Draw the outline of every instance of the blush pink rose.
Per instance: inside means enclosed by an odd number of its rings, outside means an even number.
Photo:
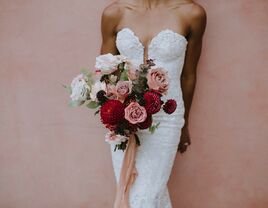
[[[135,124],[140,123],[145,121],[147,117],[146,109],[142,106],[140,106],[138,102],[131,102],[125,109],[125,119],[129,121],[131,124]]]
[[[146,79],[147,77],[147,83],[150,89],[161,93],[166,95],[169,85],[167,74],[167,72],[165,69],[161,68],[150,68],[148,72]]]
[[[130,68],[127,73],[129,80],[133,81],[138,79],[138,70],[133,68]]]
[[[118,81],[115,87],[115,95],[118,97],[116,98],[122,102],[124,101],[127,96],[131,93],[132,87],[132,82],[130,81]]]

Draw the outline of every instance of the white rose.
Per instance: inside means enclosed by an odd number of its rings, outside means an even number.
[[[120,60],[121,64],[123,62],[127,62],[128,61],[127,57],[126,57],[122,55],[116,55],[117,59]]]
[[[116,134],[113,132],[109,131],[105,136],[105,141],[109,143],[110,144],[121,144],[121,142],[125,142],[128,138],[127,137],[122,135]]]
[[[103,74],[108,74],[112,73],[117,70],[117,68],[118,64],[122,63],[122,58],[118,57],[117,55],[113,55],[110,53],[107,54],[101,55],[97,57],[96,56],[96,61],[95,68],[102,71],[100,72]]]
[[[90,87],[87,83],[88,80],[86,76],[82,74],[80,74],[74,78],[71,83],[71,88],[72,94],[71,92],[70,98],[74,101],[81,103],[87,100],[89,96],[90,88]]]
[[[91,100],[96,101],[97,101],[97,93],[102,90],[106,91],[104,92],[108,91],[106,89],[106,83],[104,82],[97,81],[92,87],[90,95]]]

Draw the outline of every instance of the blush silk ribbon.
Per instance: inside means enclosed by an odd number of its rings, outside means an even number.
[[[136,178],[138,174],[137,170],[135,166],[135,161],[137,146],[134,133],[133,135],[132,133],[129,138],[127,146],[125,152],[121,170],[120,175],[119,182],[117,185],[117,189],[116,196],[114,204],[114,208],[129,208],[129,193],[130,189]]]

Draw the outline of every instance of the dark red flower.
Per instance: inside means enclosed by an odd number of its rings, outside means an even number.
[[[149,91],[145,93],[143,97],[145,101],[145,106],[144,106],[148,114],[154,114],[160,111],[161,107],[161,101],[160,97],[157,93]]]
[[[152,89],[149,91],[156,93],[158,95],[160,96],[158,97],[162,97],[163,96],[159,91]]]
[[[125,98],[124,102],[125,106],[127,106],[132,102],[136,101],[135,96],[136,95],[130,94]]]
[[[171,99],[167,100],[163,107],[163,109],[167,114],[171,114],[176,110],[177,104],[175,100],[174,99]]]
[[[115,125],[124,119],[124,108],[125,108],[124,104],[117,100],[108,100],[101,106],[100,110],[100,114],[101,120],[104,124]]]
[[[150,127],[152,123],[152,115],[148,115],[145,121],[141,123],[138,124],[138,127],[141,129],[146,129]]]
[[[106,129],[107,128],[111,131],[112,131],[116,130],[118,126],[116,125],[105,124]]]

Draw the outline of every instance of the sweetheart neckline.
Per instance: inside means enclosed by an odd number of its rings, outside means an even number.
[[[174,30],[168,28],[160,30],[157,34],[153,36],[151,40],[150,40],[148,45],[146,46],[143,44],[140,39],[132,29],[128,27],[124,27],[120,29],[119,29],[116,34],[116,38],[119,33],[124,31],[125,30],[126,30],[132,33],[132,34],[137,40],[140,46],[142,47],[143,51],[143,59],[145,58],[144,56],[145,52],[145,48],[147,47],[147,58],[149,58],[149,51],[152,46],[152,44],[159,36],[160,35],[165,32],[170,32],[174,34],[178,37],[179,37],[183,40],[184,40],[187,45],[188,43],[188,41],[185,36],[179,33],[174,31]]]
[[[188,41],[185,36],[179,33],[174,31],[174,30],[168,28],[160,30],[158,33],[156,33],[149,42],[148,46],[146,47],[150,48],[149,47],[153,41],[155,39],[161,34],[164,32],[168,32],[167,31],[174,33],[172,34],[175,34],[181,38],[187,43],[188,43]],[[137,36],[135,32],[131,29],[128,27],[123,27],[123,28],[117,31],[117,34],[125,30],[129,30],[137,39],[139,42],[143,47],[144,48],[145,48],[144,44],[141,42],[139,36]]]

